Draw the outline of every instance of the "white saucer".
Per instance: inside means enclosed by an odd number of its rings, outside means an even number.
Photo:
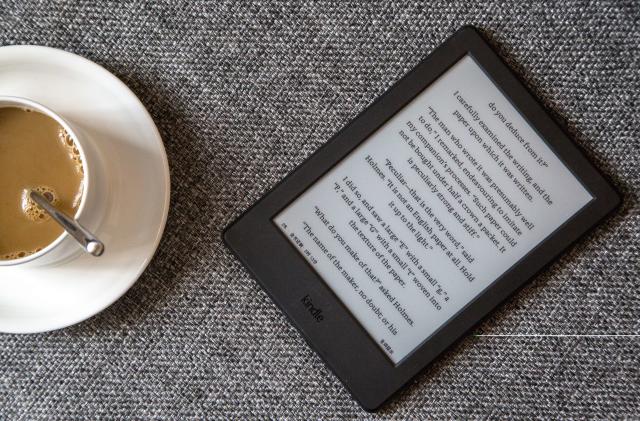
[[[103,310],[119,298],[132,286],[148,265],[156,250],[164,229],[169,207],[170,185],[168,161],[160,135],[152,119],[138,98],[118,79],[99,65],[68,52],[40,46],[9,46],[0,48],[0,94],[30,98],[54,110],[82,132],[101,151],[109,193],[103,221],[95,234],[106,244],[105,254],[99,258],[81,254],[73,260],[51,267],[0,267],[0,332],[29,333],[59,329],[82,321]]]

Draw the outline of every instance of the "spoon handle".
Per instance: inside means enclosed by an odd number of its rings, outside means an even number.
[[[43,196],[39,193],[32,190],[29,194],[30,198],[41,207],[60,225],[90,254],[97,257],[103,254],[104,250],[104,244],[98,238],[85,228],[77,221],[55,207]]]

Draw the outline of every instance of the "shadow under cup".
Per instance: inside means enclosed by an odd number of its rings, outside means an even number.
[[[30,99],[8,96],[0,96],[0,108],[16,107],[39,112],[55,120],[66,132],[72,140],[75,147],[79,153],[83,171],[83,175],[81,184],[82,190],[80,201],[74,217],[78,220],[86,219],[87,203],[92,194],[95,175],[92,154],[87,153],[87,146],[68,122],[55,112],[43,105]],[[69,234],[64,229],[59,236],[45,247],[40,250],[22,257],[6,260],[0,260],[0,267],[5,266],[28,265],[38,266],[56,263],[64,260],[82,252],[81,248]]]

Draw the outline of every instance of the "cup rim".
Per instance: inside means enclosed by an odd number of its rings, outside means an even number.
[[[87,159],[81,139],[66,120],[59,114],[42,104],[33,100],[23,97],[4,95],[0,95],[0,108],[15,107],[29,108],[42,113],[53,119],[62,126],[72,139],[79,152],[82,162],[83,171],[84,171],[82,180],[83,188],[79,206],[74,216],[77,220],[82,214],[86,207],[88,190],[91,183]],[[26,263],[37,259],[49,253],[60,245],[66,238],[70,236],[64,229],[59,236],[40,251],[28,255],[17,259],[3,260],[0,259],[0,266],[14,266]]]

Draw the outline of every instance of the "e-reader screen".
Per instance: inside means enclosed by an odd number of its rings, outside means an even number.
[[[464,307],[594,198],[496,86],[471,55],[467,54],[277,215],[274,222],[302,256],[343,303],[394,364],[399,363]]]

